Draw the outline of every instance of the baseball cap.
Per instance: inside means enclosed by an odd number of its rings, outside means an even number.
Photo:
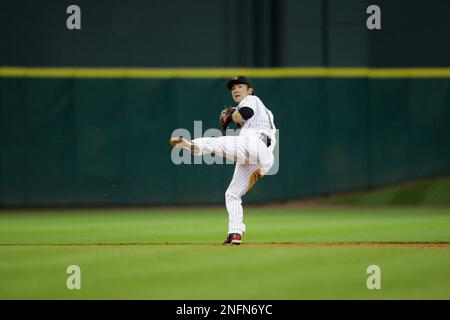
[[[230,91],[234,84],[247,84],[249,88],[253,88],[253,86],[249,78],[248,78],[244,76],[235,76],[227,82],[227,87]]]

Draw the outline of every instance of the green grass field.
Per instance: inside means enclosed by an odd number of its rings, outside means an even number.
[[[224,247],[220,244],[226,234],[227,217],[224,209],[204,209],[167,210],[146,209],[136,210],[104,210],[11,212],[5,211],[0,212],[0,299],[272,299],[450,299],[450,208],[410,208],[378,209],[358,208],[262,209],[254,208],[246,210],[245,217],[247,228],[243,246]],[[68,265],[78,265],[81,269],[81,290],[67,290],[66,285]],[[378,265],[381,269],[381,289],[369,290],[365,283],[370,275],[365,272],[369,265]]]

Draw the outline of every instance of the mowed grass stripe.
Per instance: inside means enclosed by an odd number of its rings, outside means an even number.
[[[225,210],[213,209],[194,210],[164,211],[155,210],[89,211],[58,212],[58,211],[26,213],[19,214],[4,212],[0,215],[0,244],[65,244],[156,243],[201,243],[220,244],[227,232],[227,215]],[[450,242],[450,209],[443,208],[439,209],[425,208],[418,209],[403,208],[399,209],[307,209],[301,210],[285,209],[246,209],[245,220],[248,228],[243,240],[248,243],[268,243],[272,242],[287,243],[386,242]]]
[[[1,247],[0,253],[3,258],[0,262],[0,298],[43,299],[407,299],[450,299],[450,275],[447,270],[450,263],[450,251],[412,248],[360,247],[355,248],[341,247],[228,247],[224,250],[208,247],[197,246],[155,247],[118,247]],[[66,267],[73,264],[79,265],[82,273],[82,290],[67,290],[65,286],[67,276]],[[366,270],[368,265],[378,264],[382,271],[382,290],[368,290],[366,286],[367,275]],[[234,290],[227,290],[231,285]]]

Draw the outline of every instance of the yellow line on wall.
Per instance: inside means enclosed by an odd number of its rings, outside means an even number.
[[[305,78],[314,77],[351,78],[450,78],[450,68],[67,68],[13,67],[0,67],[0,77],[50,78],[228,78],[238,75],[245,75],[252,78]]]

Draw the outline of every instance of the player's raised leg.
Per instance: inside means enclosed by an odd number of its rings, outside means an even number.
[[[169,140],[172,147],[185,149],[198,156],[214,153],[218,156],[227,158],[239,164],[255,164],[263,162],[266,163],[268,158],[269,153],[265,145],[255,136],[222,136],[220,137],[212,137],[198,138],[191,141],[181,137],[174,137]]]
[[[221,137],[208,137],[195,139],[191,142],[196,146],[197,146],[199,151],[196,155],[203,155],[213,153],[218,156],[222,157],[227,158],[235,162],[242,163],[248,163],[249,159],[249,155],[246,151],[246,145],[247,143],[245,138],[236,136],[223,136]]]

